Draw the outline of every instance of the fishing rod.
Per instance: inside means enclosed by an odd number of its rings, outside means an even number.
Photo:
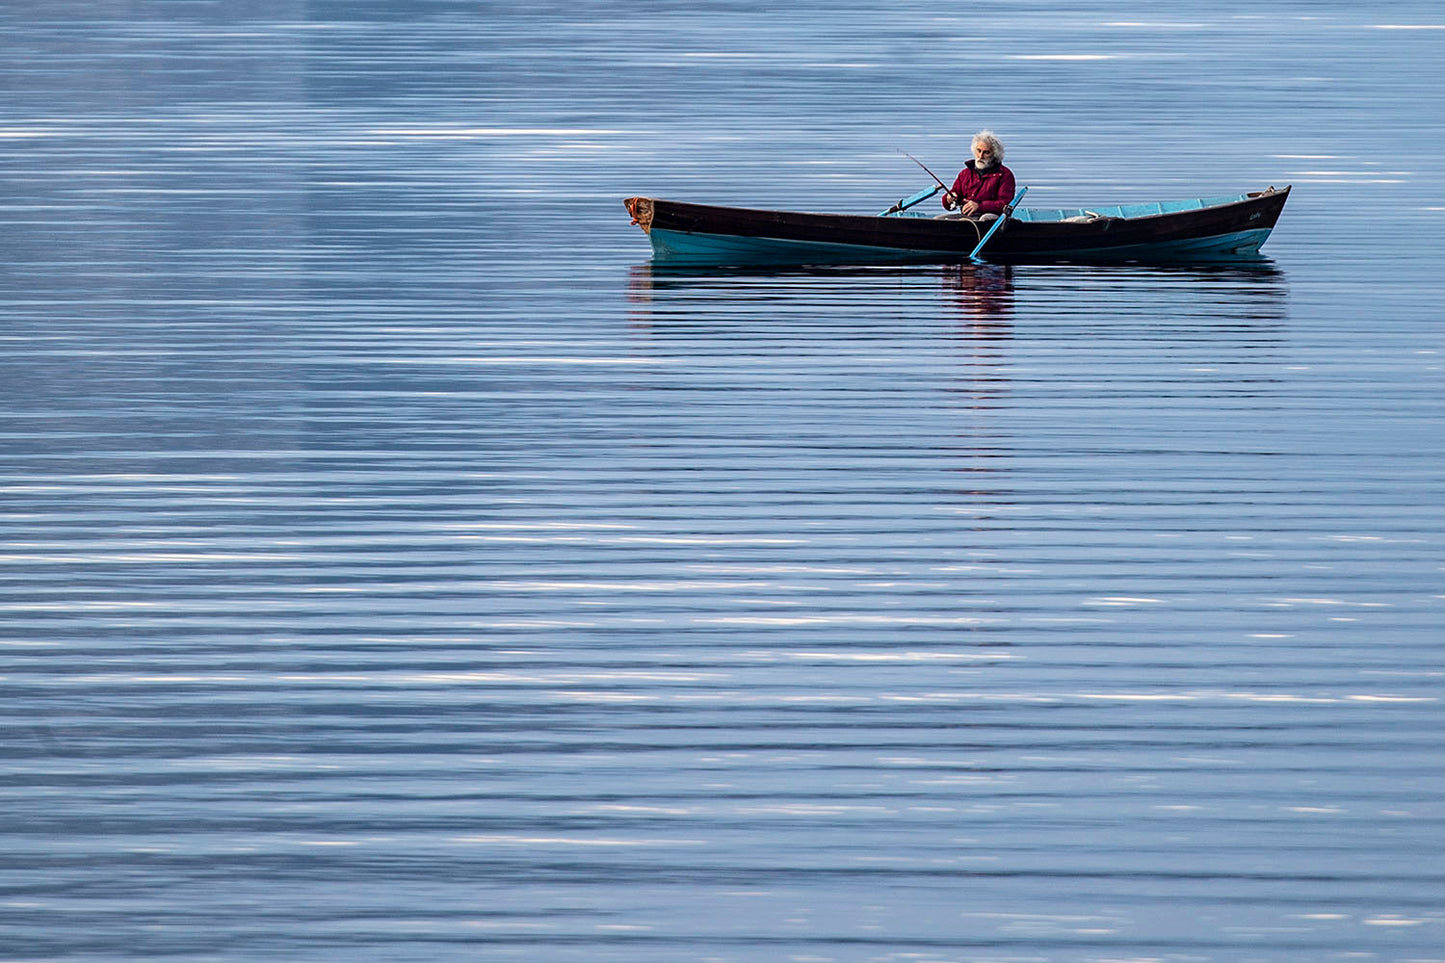
[[[925,165],[914,156],[903,151],[897,151],[906,156],[926,172],[938,186],[937,188],[924,190],[908,198],[902,199],[886,210],[882,212],[880,216],[887,216],[904,210],[936,194],[938,190],[942,189],[947,197],[953,195],[945,183]]]
[[[914,156],[906,152],[900,150],[899,152],[910,159],[929,175],[947,195],[951,196],[952,192],[948,186],[935,174],[930,169]]]

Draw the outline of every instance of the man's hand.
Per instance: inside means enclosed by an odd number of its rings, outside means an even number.
[[[960,211],[964,216],[971,217],[977,214],[981,209],[981,205],[977,202],[973,200],[969,200],[964,202],[960,208]]]

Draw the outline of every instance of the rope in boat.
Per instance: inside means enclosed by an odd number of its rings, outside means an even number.
[[[956,223],[967,223],[974,227],[975,231],[975,242],[981,241],[983,236],[982,222],[978,220],[961,216],[944,216],[937,219],[944,220]]]

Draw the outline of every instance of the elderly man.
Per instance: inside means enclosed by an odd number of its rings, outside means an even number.
[[[942,202],[945,209],[952,210],[957,206],[959,215],[966,217],[999,216],[1015,194],[1015,179],[1013,173],[1003,165],[1004,147],[993,131],[985,130],[975,135],[972,142],[973,159],[960,171],[950,191],[945,194]]]

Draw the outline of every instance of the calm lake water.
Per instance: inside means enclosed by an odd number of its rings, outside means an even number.
[[[456,0],[33,0],[5,7],[0,116],[0,720],[0,960],[484,960],[691,963],[1445,960],[1445,328],[1445,142],[1438,89],[1445,23],[1438,3],[855,2],[479,3]],[[952,176],[979,127],[998,129],[1033,205],[1091,205],[1295,187],[1262,264],[1217,268],[1051,265],[676,273],[656,268],[620,201],[631,193],[764,207],[872,213],[927,183],[901,150]]]

